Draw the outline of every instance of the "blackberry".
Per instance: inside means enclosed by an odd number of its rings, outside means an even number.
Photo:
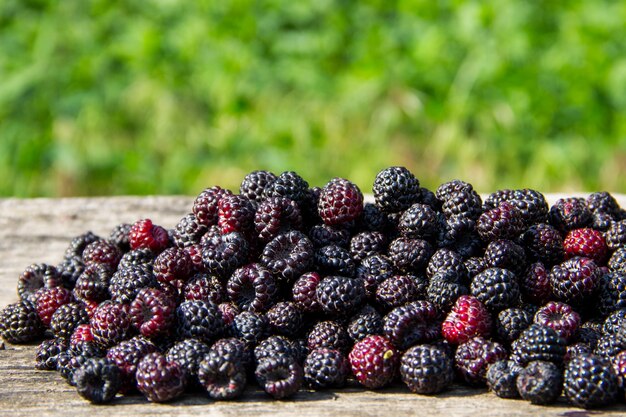
[[[268,321],[265,315],[250,311],[243,311],[234,318],[233,327],[233,335],[244,341],[248,347],[254,347],[263,339],[268,336]]]
[[[424,204],[416,203],[403,212],[399,220],[398,228],[401,234],[407,238],[429,240],[433,238],[437,235],[439,222],[435,210],[428,205]]]
[[[259,362],[267,358],[278,357],[290,357],[296,359],[299,355],[296,346],[293,341],[286,337],[277,335],[273,335],[261,341],[254,349],[254,356],[256,361]]]
[[[347,325],[347,331],[353,343],[355,343],[371,335],[383,335],[383,317],[372,307],[366,304],[360,311],[350,318]]]
[[[276,399],[281,399],[289,397],[295,394],[301,387],[303,380],[303,370],[293,357],[287,356],[279,356],[275,357],[268,357],[260,360],[256,368],[255,373],[257,381],[264,391]]]
[[[156,225],[149,219],[144,219],[138,221],[132,225],[131,230],[129,235],[130,239],[130,245],[132,250],[141,249],[148,249],[157,255],[159,253],[169,246],[169,236],[167,232],[163,227]]]
[[[393,381],[397,374],[400,357],[398,352],[390,341],[382,336],[373,335],[365,337],[354,345],[349,355],[350,364],[353,374],[359,383],[367,388],[372,389],[381,388],[389,384]]]
[[[203,388],[206,390],[209,397],[216,400],[228,400],[237,398],[242,394],[246,386],[247,379],[244,366],[233,357],[220,355],[216,351],[210,350],[205,356],[198,366],[198,379]]]
[[[495,319],[495,323],[496,333],[501,341],[505,343],[510,344],[520,336],[522,332],[528,328],[533,322],[533,316],[526,310],[519,308],[507,308],[499,312]]]
[[[181,219],[174,228],[172,232],[172,239],[176,247],[181,248],[186,248],[200,242],[201,237],[205,234],[208,228],[205,224],[200,223],[193,213],[190,213],[181,218]]]
[[[598,311],[604,316],[606,316],[617,310],[626,309],[626,272],[622,273],[614,272],[603,275],[600,281],[599,288],[599,300]]]
[[[482,385],[486,383],[486,376],[488,365],[507,358],[507,350],[499,343],[487,340],[481,337],[475,337],[458,346],[455,355],[455,363],[457,372],[462,379],[467,383],[471,385]]]
[[[253,203],[257,204],[262,202],[265,189],[277,179],[276,175],[269,171],[263,170],[255,170],[246,175],[243,179],[239,189],[239,193],[247,198]]]
[[[314,263],[321,274],[332,275],[355,276],[356,266],[347,249],[334,245],[327,245],[315,251]]]
[[[512,272],[505,269],[497,268],[489,268],[479,274],[472,280],[470,288],[472,295],[482,302],[487,308],[493,311],[499,311],[510,306],[514,305],[518,302],[520,294],[519,288],[516,277]]]
[[[118,265],[118,269],[126,269],[130,267],[144,266],[148,269],[152,270],[152,267],[155,257],[154,253],[148,249],[136,249],[128,252],[123,255]]]
[[[432,255],[428,263],[426,271],[428,277],[432,277],[438,273],[446,273],[451,272],[457,275],[461,281],[465,281],[468,276],[468,271],[464,264],[463,258],[456,252],[450,249],[444,248],[440,248]]]
[[[60,338],[56,338],[54,339],[44,340],[37,348],[35,359],[35,368],[39,370],[56,370],[58,355],[68,349],[68,344],[66,339]]]
[[[350,241],[350,232],[346,229],[329,226],[325,224],[313,226],[309,232],[308,235],[315,248],[318,248],[329,245],[336,245],[344,248],[348,248]]]
[[[60,286],[62,283],[61,278],[57,270],[53,265],[43,264],[33,264],[27,267],[18,277],[17,292],[21,300],[35,303],[37,291],[42,288],[52,288]]]
[[[231,191],[215,185],[214,187],[208,188],[202,191],[196,198],[193,204],[193,208],[192,210],[199,223],[208,226],[216,225],[218,221],[218,204],[221,199],[226,196],[232,195]]]
[[[596,355],[611,359],[621,352],[621,351],[626,350],[626,340],[623,336],[623,331],[618,334],[605,334],[600,337],[597,342],[594,352]]]
[[[428,345],[418,345],[410,348],[403,354],[400,363],[400,375],[402,380],[412,392],[419,394],[435,394],[441,392],[451,385],[454,378],[453,362],[442,350],[434,346]]]
[[[467,270],[470,279],[487,269],[487,265],[483,257],[471,257],[462,262]]]
[[[607,230],[605,234],[606,243],[609,249],[613,251],[618,250],[626,246],[626,219],[620,221],[614,222]]]
[[[450,195],[443,201],[442,207],[442,211],[446,218],[463,217],[475,221],[479,218],[482,213],[482,201],[479,195],[473,190],[461,190]]]
[[[547,218],[548,210],[548,205],[544,197],[540,192],[531,189],[513,190],[503,189],[489,195],[485,201],[483,206],[485,210],[489,210],[495,208],[501,203],[505,201],[515,206],[519,211],[526,227],[536,223],[545,222]]]
[[[250,311],[263,312],[270,308],[276,300],[277,289],[277,285],[273,276],[269,270],[259,264],[250,264],[236,270],[228,280],[227,285],[227,292],[229,299],[235,303],[240,308],[245,311]]]
[[[96,241],[101,240],[101,238],[90,231],[88,231],[80,235],[76,236],[71,240],[69,245],[66,250],[64,257],[69,258],[76,256],[82,258],[83,251],[88,245]]]
[[[76,327],[76,328],[70,337],[69,342],[71,348],[75,348],[77,344],[85,342],[86,343],[93,343],[93,336],[91,332],[91,326],[88,324],[82,324]]]
[[[303,326],[303,315],[295,303],[288,301],[283,302],[279,302],[269,309],[266,314],[271,331],[275,333],[293,337],[297,335]]]
[[[166,351],[166,361],[177,363],[185,373],[185,379],[186,385],[192,386],[199,381],[197,381],[199,366],[202,361],[209,352],[211,347],[198,339],[188,338],[176,343]]]
[[[563,246],[563,239],[559,231],[548,224],[540,223],[530,227],[519,236],[517,242],[526,249],[526,252],[531,261],[540,261],[547,265],[553,265],[562,262],[565,254]]]
[[[347,315],[355,311],[365,300],[365,289],[362,280],[339,276],[330,276],[321,280],[316,291],[318,301],[325,312],[339,316]]]
[[[438,318],[438,313],[434,305],[428,301],[416,301],[393,309],[384,318],[383,334],[400,350],[404,350],[416,344],[430,342],[440,337],[440,321]]]
[[[441,334],[449,343],[456,344],[461,344],[466,342],[472,338],[478,336],[486,336],[490,335],[493,321],[487,309],[482,302],[475,297],[466,295],[461,295],[456,301],[452,309],[443,322],[441,328]]]
[[[357,219],[361,214],[363,210],[363,195],[357,185],[343,178],[334,178],[325,185],[320,194],[318,202],[318,209],[320,216],[326,225],[338,225],[347,223]]]
[[[303,218],[303,225],[304,229],[308,230],[312,227],[321,223],[322,221],[319,215],[318,208],[318,202],[321,192],[321,187],[314,187],[307,190],[302,201],[298,204]],[[351,224],[351,222],[347,224]]]
[[[92,334],[95,342],[99,345],[106,348],[110,347],[124,340],[130,328],[131,322],[128,305],[119,304],[109,301],[105,301],[97,307],[90,322],[92,329]]]
[[[349,336],[344,326],[335,321],[321,321],[315,324],[307,336],[307,349],[312,352],[317,349],[324,348],[338,351],[344,354],[348,352],[352,344]]]
[[[609,268],[613,271],[622,273],[626,275],[626,247],[621,247],[614,251],[607,264]]]
[[[391,242],[388,249],[388,255],[397,270],[403,273],[412,273],[424,270],[434,251],[431,245],[426,241],[418,239],[412,239],[400,237]]]
[[[343,387],[346,379],[350,372],[349,364],[345,356],[340,351],[327,348],[317,348],[310,351],[305,360],[303,368],[304,374],[304,380],[308,386],[314,389],[336,388]]]
[[[550,283],[554,296],[558,299],[569,304],[576,305],[580,304],[588,297],[594,294],[597,288],[601,278],[601,272],[596,263],[592,259],[576,257],[554,266],[550,272],[549,277]]]
[[[377,303],[384,311],[388,311],[417,299],[418,291],[414,281],[410,276],[404,275],[395,275],[385,279],[379,284],[376,290],[376,299]]]
[[[287,232],[293,229],[300,229],[302,225],[302,217],[298,205],[293,201],[289,199],[281,197],[272,197],[261,202],[256,209],[254,220],[254,225],[255,231],[260,240],[264,242],[268,242],[280,234]]]
[[[176,327],[179,337],[184,338],[196,338],[204,342],[209,342],[220,336],[225,330],[225,324],[217,305],[209,301],[193,300],[191,301],[185,301],[178,305],[176,309]]]
[[[113,269],[117,268],[117,266],[123,254],[119,248],[114,243],[104,240],[98,240],[86,246],[82,254],[83,263],[87,266],[94,264],[101,264],[106,265]]]
[[[308,272],[299,277],[294,283],[292,290],[293,299],[300,309],[305,312],[312,313],[320,311],[321,307],[318,302],[316,293],[317,287],[321,279],[319,274],[316,272]]]
[[[537,324],[533,324],[522,332],[519,338],[512,343],[512,358],[519,364],[524,366],[533,361],[544,361],[553,362],[557,365],[561,366],[566,350],[566,342],[556,331],[551,328]]]
[[[226,327],[225,334],[228,334],[232,330],[231,327],[235,317],[237,315],[241,312],[238,306],[231,302],[224,302],[217,305],[220,312]]]
[[[561,393],[563,385],[563,376],[560,369],[553,362],[533,361],[520,371],[516,383],[518,392],[523,399],[529,401],[533,404],[544,405],[553,403],[557,400]]]
[[[431,279],[427,291],[428,300],[434,303],[441,312],[448,312],[459,297],[469,293],[469,289],[465,286],[455,280],[449,280],[445,274],[436,274]]]
[[[63,259],[56,267],[57,270],[60,276],[61,284],[64,287],[68,289],[73,289],[77,280],[85,269],[85,265],[82,261],[82,257],[78,256],[71,256]]]
[[[226,297],[225,289],[220,280],[217,276],[204,273],[197,273],[192,276],[182,289],[182,295],[187,300],[207,300],[217,304],[225,301]]]
[[[302,233],[297,231],[292,231],[287,233],[279,235],[268,243],[263,250],[261,258],[261,263],[267,267],[273,274],[288,282],[291,282],[308,270],[313,261],[314,255],[313,243]]]
[[[222,234],[226,234],[234,232],[238,232],[246,236],[250,234],[254,228],[254,223],[255,209],[251,202],[246,197],[239,195],[225,195],[218,201],[218,225]]]
[[[74,302],[66,304],[59,307],[52,316],[50,323],[50,328],[56,337],[69,338],[77,327],[80,325],[89,323],[89,316],[83,304]]]
[[[393,264],[390,259],[383,255],[373,255],[364,259],[357,268],[356,273],[357,277],[363,280],[367,296],[371,298],[374,296],[378,287],[384,280],[393,276],[395,271]]]
[[[158,255],[154,261],[153,266],[153,272],[158,282],[171,283],[178,281],[186,282],[193,270],[193,266],[191,258],[185,250],[175,247],[165,249],[165,250]]]
[[[70,291],[62,287],[54,287],[56,288],[44,289],[40,289],[38,292],[36,304],[36,309],[42,324],[45,326],[49,326],[53,314],[59,307],[72,301],[72,295]]]
[[[109,290],[113,301],[125,304],[130,304],[134,299],[139,291],[143,288],[156,288],[158,284],[152,270],[140,265],[117,270],[110,279]]]
[[[592,216],[591,212],[587,207],[583,198],[570,197],[572,198],[559,199],[550,209],[549,214],[549,220],[550,224],[560,231],[565,232],[574,229],[588,226],[592,220]]]
[[[524,368],[511,361],[501,360],[489,365],[486,375],[488,388],[501,398],[517,398],[520,396],[516,386],[516,382],[520,373]]]
[[[564,358],[564,363],[566,364],[570,362],[574,358],[581,355],[588,355],[593,353],[593,349],[588,343],[578,342],[568,345],[566,349],[566,354]]]
[[[136,373],[138,364],[143,357],[149,354],[157,351],[157,347],[152,343],[139,335],[130,339],[124,340],[108,349],[106,353],[106,358],[117,366],[120,372],[120,392],[125,393],[132,392],[136,387]]]
[[[397,213],[405,210],[413,204],[418,202],[420,195],[419,181],[407,168],[395,166],[384,169],[378,173],[373,184],[373,192],[376,204],[382,211],[390,213]]]
[[[122,223],[115,226],[111,231],[109,235],[109,242],[113,243],[123,253],[130,251],[130,232],[132,225],[127,223]]]
[[[466,191],[473,191],[473,186],[470,184],[461,180],[455,179],[441,184],[436,190],[435,195],[437,199],[441,201],[445,201],[451,198],[455,194],[459,192]]]
[[[224,235],[214,236],[208,239],[203,238],[202,249],[202,258],[207,272],[223,277],[227,277],[237,268],[245,264],[248,258],[248,251],[249,245],[243,235],[237,232],[233,232]]]
[[[608,248],[604,238],[599,231],[589,228],[583,228],[570,230],[563,242],[566,258],[570,258],[578,256],[586,257],[592,259],[599,264],[603,264],[608,256]]]
[[[285,171],[278,176],[275,181],[267,185],[263,193],[264,198],[275,197],[285,197],[290,199],[299,204],[307,198],[309,186],[308,181],[306,181],[296,173],[292,171]]]
[[[508,240],[497,240],[490,242],[485,251],[484,258],[489,268],[500,268],[507,269],[517,275],[521,275],[525,270],[527,264],[524,249],[512,241]]]
[[[502,239],[510,239],[514,238],[522,232],[524,228],[524,224],[521,213],[513,204],[505,201],[501,203],[496,207],[490,210],[483,212],[478,219],[477,224],[477,230],[482,239],[487,242]]]
[[[112,270],[109,266],[101,264],[91,264],[86,267],[76,281],[72,293],[78,299],[84,301],[102,302],[110,297],[109,289],[109,285],[112,274]]]
[[[617,219],[619,215],[620,209],[619,205],[615,199],[610,193],[606,192],[596,192],[592,193],[587,197],[585,202],[588,209],[594,214],[601,213],[608,215],[613,219]]]
[[[616,401],[618,393],[618,387],[619,383],[617,375],[610,363],[607,359],[594,355],[581,355],[572,359],[568,364],[565,370],[564,377],[564,393],[570,403],[575,406],[583,408],[594,408],[609,405]]]
[[[384,234],[380,232],[359,232],[351,238],[349,247],[350,249],[350,253],[355,262],[358,263],[362,262],[364,259],[373,255],[383,254],[386,249],[386,239]]]
[[[139,292],[130,306],[129,312],[131,323],[144,337],[151,338],[159,335],[168,333],[174,321],[176,305],[176,302],[159,289],[149,288],[145,288],[139,291]]]
[[[164,355],[155,352],[147,355],[139,362],[136,373],[137,385],[140,392],[145,395],[148,400],[152,402],[164,402],[173,400],[182,395],[184,388],[184,382],[185,372],[176,362],[168,361]]]
[[[559,336],[565,339],[566,342],[572,341],[577,334],[581,319],[579,315],[568,304],[557,302],[550,302],[539,309],[534,316],[534,322],[541,325],[549,327],[555,330]]]
[[[379,207],[372,203],[365,203],[361,215],[357,220],[356,229],[363,231],[371,231],[384,232],[388,230],[391,226],[387,216]]]
[[[578,334],[578,341],[585,344],[589,345],[592,349],[597,346],[598,342],[602,335],[602,326],[596,323],[588,321],[581,324]]]
[[[530,265],[520,277],[519,282],[520,290],[524,301],[538,304],[540,305],[545,303],[552,297],[552,289],[550,283],[549,272],[542,262],[538,262]]]
[[[78,393],[84,398],[95,404],[100,404],[110,402],[115,396],[119,390],[121,384],[119,368],[104,358],[97,359],[93,358],[88,360],[75,371],[73,379]]]

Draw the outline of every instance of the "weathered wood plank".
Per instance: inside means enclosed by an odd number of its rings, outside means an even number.
[[[78,415],[107,416],[113,413],[134,416],[155,416],[159,415],[192,416],[286,415],[317,416],[343,415],[347,417],[356,416],[390,415],[405,416],[420,414],[432,416],[581,416],[595,414],[622,416],[626,414],[626,406],[622,405],[589,413],[567,406],[563,400],[551,407],[536,407],[520,400],[502,400],[483,390],[459,387],[434,397],[413,395],[400,385],[376,392],[368,391],[355,387],[343,390],[323,392],[302,391],[294,399],[286,401],[274,401],[258,390],[249,389],[243,399],[235,402],[213,402],[201,394],[189,395],[171,404],[151,404],[138,396],[117,398],[111,406],[93,406],[83,400],[54,372],[36,371],[33,367],[35,345],[18,346],[7,345],[5,350],[0,350],[0,416],[53,416]],[[105,237],[116,224],[148,217],[164,227],[172,227],[191,207],[193,197],[114,197],[110,198],[36,199],[0,199],[0,307],[17,300],[15,289],[17,276],[28,265],[35,262],[59,263],[71,237],[88,230]],[[626,207],[626,197],[620,196],[621,205]],[[553,202],[557,196],[549,196]]]

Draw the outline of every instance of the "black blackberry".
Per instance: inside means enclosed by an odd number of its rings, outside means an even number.
[[[603,326],[602,325],[604,335],[617,335],[621,327],[626,327],[626,309],[620,309],[614,311],[610,314],[607,317],[604,321]]]
[[[618,395],[619,385],[618,377],[609,360],[595,355],[579,355],[571,360],[567,365],[564,375],[564,393],[570,403],[577,407],[586,408],[594,408],[609,405],[616,401]]]
[[[504,189],[491,194],[486,198],[483,207],[486,210],[490,210],[496,207],[501,203],[505,201],[515,206],[519,211],[526,227],[536,223],[545,222],[547,218],[548,211],[548,205],[543,194],[535,190],[529,189],[514,190]]]
[[[275,357],[270,357],[260,360],[256,368],[255,373],[257,381],[264,391],[276,399],[281,399],[289,397],[295,394],[301,387],[303,380],[303,370],[293,357],[287,356],[279,356]]]
[[[327,275],[341,275],[351,277],[355,275],[356,269],[355,264],[348,250],[335,245],[330,245],[317,249],[315,252],[314,263],[320,273]]]
[[[231,190],[223,189],[218,186],[213,186],[215,187],[208,188],[202,191],[196,198],[194,202],[192,211],[200,223],[209,226],[216,225],[218,221],[218,205],[220,200],[224,197],[232,194]]]
[[[397,271],[404,273],[409,273],[422,272],[425,268],[434,251],[430,243],[424,240],[400,237],[391,242],[388,249],[388,255]]]
[[[361,279],[357,279],[339,276],[330,276],[321,280],[316,291],[318,301],[324,311],[332,315],[341,316],[353,313],[365,300],[365,288]]]
[[[254,349],[254,356],[256,361],[259,362],[267,358],[287,356],[286,357],[298,358],[299,354],[296,346],[293,341],[286,337],[277,335],[274,335],[262,340]]]
[[[520,371],[516,383],[518,392],[523,399],[529,401],[533,404],[544,405],[553,403],[557,400],[561,393],[563,385],[563,376],[559,367],[552,362],[538,361],[533,361]]]
[[[395,275],[385,279],[379,284],[376,290],[376,302],[384,311],[388,311],[393,308],[398,307],[412,301],[416,300],[418,296],[418,290],[414,281],[409,275]]]
[[[566,353],[564,360],[565,365],[574,358],[581,355],[589,355],[593,353],[593,348],[589,344],[581,342],[577,342],[567,346]]]
[[[109,266],[101,264],[92,264],[87,266],[77,280],[73,290],[73,294],[77,299],[87,301],[101,302],[110,297],[109,290],[109,284],[112,274],[111,268]]]
[[[335,321],[321,321],[316,323],[307,335],[307,347],[309,351],[321,348],[336,350],[346,355],[352,344],[348,333],[343,325]]]
[[[517,240],[518,244],[524,247],[528,256],[531,261],[540,261],[547,265],[553,265],[562,262],[565,254],[563,246],[563,238],[559,231],[550,225],[544,223],[540,223],[532,226],[522,233]]]
[[[198,369],[198,379],[201,385],[206,391],[209,397],[216,400],[229,400],[237,398],[242,394],[246,386],[247,381],[245,367],[235,357],[226,355],[221,355],[218,351],[210,350],[199,364]]]
[[[598,309],[601,315],[606,316],[617,310],[626,309],[626,270],[624,273],[618,272],[614,272],[603,275],[599,283],[598,304]]]
[[[587,321],[581,324],[578,334],[578,342],[583,343],[589,345],[592,350],[597,346],[598,340],[602,337],[601,326],[596,327],[595,323]]]
[[[248,347],[253,348],[268,335],[268,321],[265,315],[250,311],[243,311],[234,318],[233,327],[233,335],[244,341]]]
[[[118,265],[118,269],[126,269],[130,267],[143,266],[148,269],[152,271],[152,266],[155,256],[155,254],[149,249],[136,249],[128,252],[123,255]]]
[[[378,254],[383,254],[386,248],[386,238],[384,234],[380,232],[360,232],[352,237],[350,241],[350,253],[355,262],[358,263],[362,262],[366,258]]]
[[[441,184],[436,190],[435,193],[436,198],[441,201],[445,201],[451,198],[455,194],[459,192],[466,191],[473,191],[473,186],[470,184],[461,180],[456,179]]]
[[[437,235],[439,222],[435,210],[428,205],[424,204],[416,203],[403,212],[399,220],[398,229],[403,236],[414,239],[420,239],[429,240],[433,238]]]
[[[309,185],[307,181],[306,181],[296,173],[292,171],[285,171],[278,176],[273,182],[268,184],[263,193],[264,198],[275,197],[285,197],[290,199],[299,204],[305,199],[308,193]]]
[[[35,360],[35,368],[39,370],[56,370],[58,355],[68,349],[68,344],[67,339],[61,338],[56,338],[54,339],[44,340],[37,348]]]
[[[618,334],[604,334],[598,339],[596,347],[594,349],[594,354],[607,358],[611,359],[613,358],[622,351],[626,349],[626,340],[623,336],[623,331]]]
[[[127,223],[122,223],[115,226],[111,231],[109,235],[109,241],[118,247],[122,253],[130,252],[130,232],[132,225]]]
[[[421,203],[428,205],[436,211],[440,211],[442,203],[441,200],[439,200],[434,192],[424,187],[420,187]]]
[[[540,305],[545,303],[552,298],[552,289],[550,283],[549,272],[542,262],[537,262],[530,265],[523,274],[519,275],[519,280],[520,290],[524,301]]]
[[[241,310],[248,311],[264,312],[272,306],[276,300],[277,286],[275,279],[269,270],[260,264],[250,264],[236,270],[228,280],[227,285],[227,292],[229,299],[235,303]]]
[[[442,248],[435,251],[429,260],[426,271],[428,277],[431,277],[438,273],[446,273],[450,271],[454,272],[458,276],[461,281],[465,281],[468,276],[468,271],[461,256],[456,252],[450,249]]]
[[[566,342],[556,331],[548,327],[537,324],[533,324],[522,332],[519,338],[512,343],[512,358],[518,363],[524,366],[533,361],[544,361],[553,362],[557,365],[561,366],[566,350]]]
[[[74,374],[76,370],[90,359],[94,358],[93,357],[79,353],[73,352],[71,349],[61,353],[57,357],[57,370],[70,386],[75,386],[74,378]]]
[[[317,348],[312,350],[307,356],[304,362],[304,380],[308,386],[314,389],[336,388],[344,386],[347,377],[350,373],[350,367],[346,357],[343,353],[337,350],[326,348]]]
[[[127,268],[122,268],[117,270],[110,279],[109,290],[113,301],[125,304],[130,304],[134,299],[139,291],[143,288],[157,288],[158,284],[152,270],[143,265],[131,266]]]
[[[309,237],[315,248],[323,247],[329,245],[336,245],[344,248],[348,248],[350,241],[350,232],[346,229],[338,227],[335,227],[324,224],[320,224],[312,227],[308,234]]]
[[[553,294],[556,298],[574,306],[578,305],[590,296],[594,294],[601,280],[601,271],[593,260],[587,258],[575,257],[553,267],[549,274],[549,279]]]
[[[470,279],[474,277],[489,267],[487,265],[483,257],[471,257],[462,262],[467,270]]]
[[[252,202],[256,204],[261,203],[266,188],[277,179],[276,175],[269,171],[263,170],[257,170],[251,172],[244,177],[240,186],[239,191],[240,194],[246,197]]]
[[[375,295],[378,285],[386,279],[394,275],[395,270],[393,264],[390,259],[383,255],[373,255],[364,259],[359,265],[356,270],[356,276],[363,280],[367,296],[371,298]]]
[[[263,250],[260,260],[274,275],[288,282],[291,282],[308,270],[314,259],[314,250],[313,245],[309,239],[303,233],[296,231],[292,231],[287,233],[279,235],[268,243]]]
[[[379,207],[372,203],[365,203],[361,215],[357,220],[356,229],[363,231],[369,231],[386,232],[391,226],[389,222],[388,217]]]
[[[590,225],[592,218],[591,212],[587,207],[583,198],[572,197],[570,198],[559,199],[550,209],[549,214],[549,220],[550,224],[563,233],[573,229],[582,228]]]
[[[365,305],[361,310],[349,319],[347,326],[347,332],[353,343],[355,343],[371,335],[382,335],[384,322],[382,317],[374,308],[369,305]]]
[[[470,288],[471,294],[480,300],[486,307],[492,311],[499,311],[510,306],[513,306],[518,303],[520,295],[519,287],[515,275],[509,270],[498,268],[489,268],[479,274],[472,280]]]
[[[297,203],[287,198],[281,197],[271,197],[259,203],[254,216],[254,224],[255,232],[259,239],[264,242],[268,242],[277,236],[282,233],[288,232],[293,229],[300,229],[302,225],[302,217]]]
[[[415,301],[395,308],[384,317],[383,333],[399,350],[404,350],[416,344],[430,342],[440,337],[441,331],[440,332],[441,325],[435,305],[428,301]]]
[[[176,327],[179,337],[184,338],[196,338],[204,342],[210,342],[220,336],[225,330],[225,324],[217,305],[209,301],[192,300],[194,301],[184,301],[177,307],[176,312],[177,323]]]
[[[478,219],[476,228],[479,234],[484,241],[488,242],[500,239],[513,239],[523,231],[524,227],[524,222],[520,211],[512,204],[506,201],[501,203],[496,207],[482,213]]]
[[[57,270],[60,276],[62,286],[68,289],[73,289],[77,280],[84,270],[85,266],[80,256],[73,256],[69,257],[65,257],[56,267]]]
[[[458,216],[446,217],[442,212],[439,216],[439,226],[437,238],[437,243],[439,247],[448,247],[459,252],[459,254],[464,253],[463,256],[475,256],[482,247],[483,243],[475,229],[476,221],[466,216]]]
[[[497,240],[490,242],[485,251],[484,258],[489,268],[500,268],[507,269],[517,275],[521,275],[526,269],[527,264],[524,249],[512,241],[508,240]]]
[[[18,277],[17,292],[21,300],[35,303],[37,291],[42,288],[51,288],[59,286],[62,284],[61,278],[59,273],[55,266],[41,263],[42,264],[33,264],[27,267]]]
[[[90,231],[88,231],[80,235],[74,237],[71,241],[65,252],[65,257],[67,258],[75,256],[82,257],[83,252],[86,247],[90,244],[96,241],[101,240],[101,238]]]
[[[489,366],[486,375],[488,388],[501,398],[516,398],[520,397],[516,384],[517,379],[520,373],[524,368],[512,361],[502,360],[494,363]]]
[[[75,370],[73,379],[78,393],[84,398],[95,404],[100,404],[110,402],[118,392],[121,385],[120,372],[116,365],[103,358],[93,358],[88,360]]]
[[[310,272],[304,274],[297,279],[294,283],[292,290],[293,299],[302,311],[309,313],[319,312],[321,308],[318,301],[316,292],[318,284],[321,279],[319,274],[316,272]]]
[[[608,247],[612,250],[617,250],[621,248],[626,247],[626,219],[614,223],[608,228],[604,236]]]
[[[585,202],[588,209],[593,213],[601,213],[606,214],[610,216],[614,219],[618,218],[620,210],[620,206],[615,199],[611,194],[605,191],[606,192],[596,192],[592,193],[587,197]]]
[[[533,322],[533,316],[526,310],[519,308],[507,308],[500,311],[495,319],[495,326],[498,337],[500,341],[510,344],[520,336],[522,332],[528,328]]]
[[[155,352],[147,355],[139,362],[136,373],[137,385],[140,392],[151,402],[164,402],[173,400],[180,396],[184,391],[184,380],[185,374],[183,369],[175,362],[169,361],[160,353]]]
[[[229,276],[233,271],[244,264],[248,258],[248,252],[249,246],[247,241],[241,233],[237,232],[233,232],[207,239],[203,238],[202,249],[202,257],[206,271],[224,278]]]
[[[150,353],[157,352],[157,347],[147,339],[141,336],[136,336],[122,341],[110,348],[106,353],[106,358],[116,365],[120,371],[120,392],[125,393],[129,393],[136,389],[136,380],[135,376],[138,364],[143,357]]]
[[[266,315],[269,325],[271,331],[277,334],[281,334],[292,337],[297,336],[303,325],[303,315],[295,303],[290,301],[284,301],[276,304],[267,311]]]
[[[190,300],[209,300],[216,304],[221,303],[226,300],[226,290],[218,276],[199,272],[192,276],[182,289],[182,294],[185,299]]]
[[[171,234],[174,244],[180,248],[185,248],[200,242],[201,237],[205,234],[208,228],[205,224],[200,223],[193,213],[190,213],[181,218],[181,219],[174,228]]]
[[[469,294],[469,289],[455,279],[456,280],[449,280],[447,274],[435,274],[431,279],[427,291],[428,299],[437,306],[437,308],[443,312],[448,312],[459,296]]]
[[[396,213],[405,210],[415,203],[419,202],[420,194],[419,181],[407,168],[395,166],[387,168],[379,172],[376,177],[373,184],[373,192],[376,204],[382,211],[389,213]]]
[[[621,247],[615,251],[611,256],[607,264],[609,268],[613,271],[622,273],[626,275],[626,247]]]
[[[73,302],[60,306],[53,315],[50,323],[50,327],[55,336],[68,339],[79,325],[89,323],[90,319],[87,311],[83,303]]]
[[[435,394],[440,392],[450,386],[454,378],[454,370],[452,360],[440,349],[431,345],[418,345],[410,348],[402,355],[400,363],[400,375],[402,380],[412,392],[419,394]]]

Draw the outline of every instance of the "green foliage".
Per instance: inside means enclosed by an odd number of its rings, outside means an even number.
[[[243,175],[252,169],[296,170],[313,185],[322,185],[333,176],[349,177],[368,192],[376,172],[389,165],[406,165],[428,188],[455,177],[470,181],[481,191],[524,186],[549,191],[576,189],[626,191],[626,2],[609,0],[554,2],[534,0],[445,1],[401,0],[327,0],[305,1],[269,0],[150,0],[104,1],[2,0],[0,10],[0,195],[31,196],[176,193],[195,194],[204,187],[219,184],[236,189]]]

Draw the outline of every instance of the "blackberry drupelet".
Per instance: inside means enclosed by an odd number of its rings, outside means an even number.
[[[387,168],[379,172],[376,177],[373,184],[373,192],[376,204],[382,211],[389,213],[397,213],[405,210],[413,204],[418,202],[420,198],[419,180],[406,168],[397,166]]]
[[[279,235],[268,243],[263,250],[260,260],[274,275],[287,282],[292,282],[301,275],[308,270],[314,259],[314,250],[313,245],[309,239],[303,233],[296,231],[293,231]]]
[[[594,355],[579,355],[571,360],[567,365],[564,375],[564,393],[570,403],[575,406],[583,408],[594,408],[609,405],[616,401],[618,393],[618,387],[619,383],[617,375],[611,364],[607,359]]]
[[[330,388],[339,388],[344,386],[346,379],[350,373],[350,368],[348,360],[340,351],[327,348],[315,348],[306,357],[303,367],[305,384],[310,387],[316,390]]]
[[[533,361],[520,371],[516,383],[518,392],[523,399],[531,402],[532,404],[545,405],[553,403],[557,400],[561,393],[563,385],[563,376],[561,371],[558,366],[551,362],[537,361]]]
[[[487,265],[483,257],[477,257],[473,256],[475,257],[470,257],[466,259],[463,263],[468,273],[470,280],[477,275],[489,267]]]
[[[118,392],[121,385],[120,372],[117,366],[106,359],[102,358],[93,358],[88,360],[75,370],[73,378],[78,393],[84,398],[95,404],[100,404],[110,402]]]
[[[441,392],[451,385],[454,378],[454,370],[452,360],[440,349],[431,345],[418,345],[410,348],[402,355],[400,363],[400,375],[402,380],[412,392],[419,394],[435,394]]]

